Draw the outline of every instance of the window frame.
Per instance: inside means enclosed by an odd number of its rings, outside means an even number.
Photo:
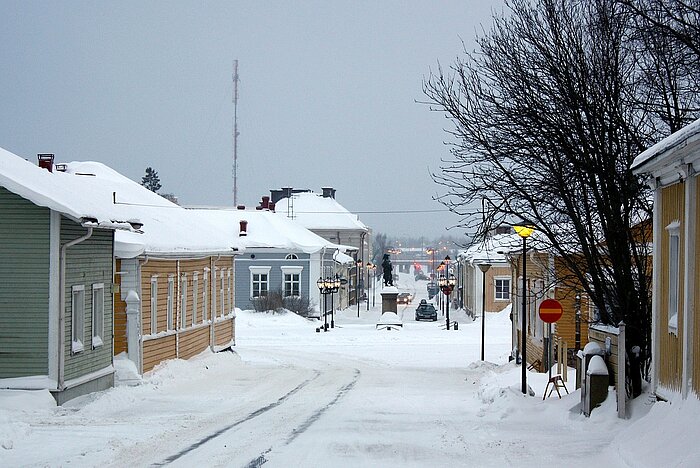
[[[508,276],[496,276],[493,278],[494,284],[494,301],[504,301],[511,302],[511,286],[512,278]],[[498,283],[501,282],[507,282],[505,289],[505,291],[501,290],[501,294],[505,293],[508,297],[499,297],[499,290]]]
[[[303,266],[281,266],[282,274],[282,289],[283,297],[301,297],[301,290],[302,278],[301,274],[303,270]],[[296,283],[298,290],[298,294],[293,294],[293,290]],[[288,283],[290,284],[291,294],[287,294],[287,287]],[[296,281],[292,278],[287,278],[295,275],[298,277]]]
[[[85,285],[73,285],[71,288],[71,352],[74,354],[84,351],[85,335],[85,309],[86,305],[85,296]],[[78,299],[77,304],[76,299]]]
[[[251,299],[267,296],[269,292],[271,266],[249,266],[250,276],[250,288],[249,293]],[[255,288],[257,282],[260,285],[257,296]],[[256,275],[260,276],[256,281],[255,277]],[[264,281],[261,279],[263,274],[265,277]],[[263,289],[262,284],[266,287]]]
[[[667,265],[668,269],[668,288],[666,300],[668,319],[668,332],[678,336],[678,317],[680,308],[681,262],[681,248],[680,221],[677,220],[666,226],[669,237]]]
[[[192,287],[192,302],[193,300],[192,309],[192,318],[191,322],[194,326],[197,322],[197,313],[199,294],[199,276],[198,272],[194,272],[192,282],[193,286]]]
[[[180,280],[180,304],[181,308],[180,327],[183,329],[187,327],[187,310],[188,288],[188,284],[187,273],[182,273]]]
[[[154,335],[158,333],[157,327],[158,295],[158,276],[152,276],[150,281],[151,289],[150,293],[151,323],[151,335]]]
[[[166,330],[170,331],[174,329],[174,315],[175,293],[175,286],[174,275],[168,275],[168,285],[166,303],[166,318],[167,316]]]
[[[92,311],[92,348],[94,349],[104,345],[105,298],[104,291],[104,283],[94,283],[92,286],[92,303],[91,307]]]

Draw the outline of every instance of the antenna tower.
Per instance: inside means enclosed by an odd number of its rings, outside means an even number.
[[[237,142],[239,134],[237,127],[237,115],[238,93],[238,84],[239,80],[238,69],[238,61],[237,59],[233,61],[233,72],[232,76],[233,86],[233,94],[232,101],[234,106],[233,127],[233,200],[234,206],[238,206],[237,168]]]

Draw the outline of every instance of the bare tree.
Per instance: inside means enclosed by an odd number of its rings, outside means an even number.
[[[650,326],[649,229],[640,228],[651,218],[650,192],[629,169],[635,156],[654,140],[655,132],[645,109],[639,105],[635,52],[626,46],[631,26],[631,15],[614,0],[506,0],[507,14],[494,17],[493,28],[478,38],[479,53],[466,53],[446,72],[441,68],[424,83],[424,90],[432,109],[442,112],[453,122],[451,156],[443,160],[441,171],[432,177],[447,190],[440,200],[454,212],[464,216],[463,227],[476,230],[475,240],[482,239],[492,228],[503,222],[524,222],[534,225],[545,240],[546,247],[562,258],[572,275],[572,283],[582,285],[599,311],[603,322],[616,325],[624,320],[628,327],[628,350],[637,345],[642,349],[642,365],[633,364],[633,395],[641,393],[641,374],[650,361]],[[482,219],[466,217],[476,205],[485,207]]]

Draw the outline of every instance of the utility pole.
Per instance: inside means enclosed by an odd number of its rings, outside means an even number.
[[[234,105],[233,130],[233,201],[234,207],[238,205],[237,169],[237,141],[239,134],[237,127],[237,115],[238,93],[238,84],[239,80],[238,69],[238,60],[236,59],[233,63],[233,72],[232,76],[233,86],[233,96],[232,101]]]

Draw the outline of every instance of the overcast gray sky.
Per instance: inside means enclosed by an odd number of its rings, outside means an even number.
[[[433,237],[442,234],[462,235],[459,231],[444,230],[459,220],[450,213],[392,214],[367,212],[442,209],[431,198],[442,191],[428,176],[447,154],[444,129],[450,123],[414,100],[422,100],[422,80],[439,61],[446,67],[461,53],[462,39],[471,50],[476,32],[490,24],[492,8],[502,9],[498,0],[426,1],[117,1],[0,1],[0,146],[34,162],[38,152],[54,152],[60,161],[91,160],[103,162],[138,182],[149,165],[158,171],[164,191],[175,193],[183,204],[232,205],[232,63],[239,60],[239,203],[253,205],[272,188],[287,186],[316,190],[328,185],[337,189],[336,199],[379,233]]]

